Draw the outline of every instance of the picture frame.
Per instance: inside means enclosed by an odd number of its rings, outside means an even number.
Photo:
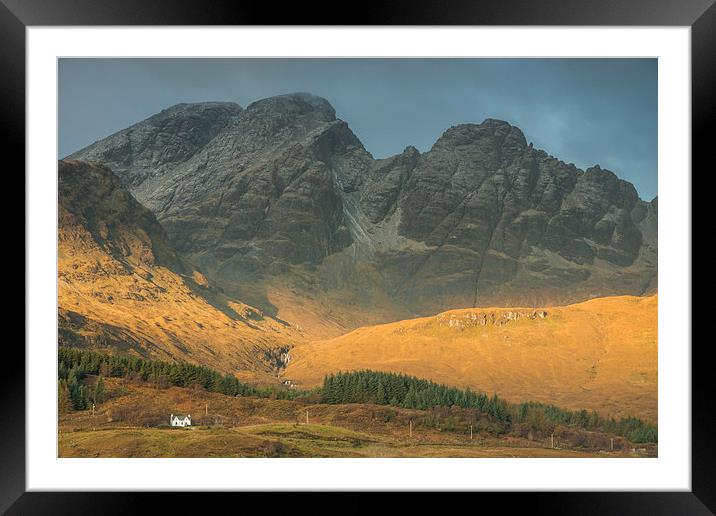
[[[701,166],[705,171],[709,146],[707,127],[714,117],[714,89],[716,85],[716,9],[713,0],[678,2],[674,0],[602,2],[580,0],[567,3],[553,0],[485,2],[455,1],[444,3],[424,1],[364,5],[347,19],[316,16],[316,12],[331,13],[329,9],[314,3],[310,12],[300,5],[286,6],[279,10],[270,4],[254,2],[214,2],[209,6],[196,2],[163,0],[148,2],[129,0],[123,2],[80,0],[0,0],[0,65],[4,75],[0,92],[3,114],[2,145],[6,155],[20,156],[14,170],[24,169],[24,154],[26,129],[25,106],[26,50],[25,29],[32,26],[231,25],[342,25],[348,21],[356,25],[463,25],[640,26],[691,26],[692,170]],[[709,514],[716,511],[716,452],[711,435],[713,426],[713,410],[706,344],[691,346],[692,368],[692,490],[688,492],[650,492],[528,493],[518,496],[502,494],[488,495],[506,505],[523,504],[551,514],[643,513],[648,514]],[[124,512],[148,503],[149,493],[90,493],[26,492],[25,358],[19,347],[13,361],[18,365],[4,374],[2,394],[7,422],[0,429],[0,455],[4,461],[0,473],[0,509],[12,514],[100,512],[111,506],[113,512]],[[173,503],[182,503],[186,509],[198,508],[205,500],[189,500],[185,494],[177,493]],[[356,511],[362,505],[357,501],[352,506]]]

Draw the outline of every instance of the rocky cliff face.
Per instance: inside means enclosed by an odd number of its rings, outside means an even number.
[[[179,104],[164,110],[147,119],[95,143],[75,154],[89,161],[111,164],[113,172],[117,175],[128,185],[137,186],[156,177],[161,177],[175,165],[183,162],[190,158],[208,143],[228,124],[230,120],[241,112],[241,107],[233,103],[209,102],[196,104]]]
[[[238,105],[214,103],[175,106],[74,154],[73,158],[98,161],[114,170],[140,202],[149,208],[163,225],[173,246],[229,292],[289,320],[329,333],[365,324],[471,306],[559,304],[612,294],[642,294],[656,290],[657,256],[657,201],[642,202],[631,184],[598,166],[582,171],[532,147],[518,128],[497,119],[449,128],[426,154],[409,147],[401,154],[387,159],[374,159],[326,100],[305,93],[263,99],[242,110]]]

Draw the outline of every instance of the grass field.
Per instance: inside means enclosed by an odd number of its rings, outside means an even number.
[[[231,397],[199,390],[172,387],[161,389],[110,377],[107,381],[108,400],[97,407],[94,415],[88,410],[61,414],[59,429],[59,457],[66,457],[652,457],[657,455],[657,445],[633,445],[621,438],[614,438],[614,451],[607,444],[610,436],[583,431],[579,447],[572,442],[574,430],[564,429],[555,432],[555,450],[549,437],[531,439],[510,435],[496,435],[482,431],[472,435],[464,428],[452,428],[448,424],[424,425],[425,411],[367,404],[328,405],[316,403],[248,397]],[[166,428],[170,413],[189,413],[200,426],[184,429]]]
[[[226,429],[201,428],[187,429],[169,429],[128,427],[61,433],[59,443],[61,457],[201,457],[209,458],[224,457],[363,457],[368,458],[397,457],[637,457],[650,455],[646,449],[631,451],[604,451],[546,448],[525,442],[494,439],[466,439],[463,443],[402,439],[362,433],[335,426],[278,423]]]

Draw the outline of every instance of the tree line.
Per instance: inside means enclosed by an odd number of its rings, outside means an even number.
[[[93,388],[81,383],[85,375],[77,366],[60,367],[59,373],[58,394],[58,402],[60,411],[64,412],[70,409],[79,410],[83,410],[88,408],[93,404],[101,403],[104,399],[105,394],[104,387],[104,381],[100,375]]]
[[[585,410],[569,411],[552,405],[533,402],[511,403],[499,398],[496,394],[489,396],[485,393],[472,391],[469,387],[463,390],[407,375],[365,370],[327,375],[324,380],[321,395],[323,403],[375,403],[413,409],[425,410],[440,406],[472,409],[503,425],[505,432],[526,426],[543,434],[553,432],[555,424],[587,430],[611,433],[624,437],[635,443],[658,442],[658,432],[655,425],[634,417],[616,419],[603,417],[595,411],[589,412]]]
[[[81,349],[61,347],[58,354],[58,376],[60,384],[60,403],[66,395],[75,411],[88,408],[93,401],[97,402],[97,385],[100,385],[100,398],[104,395],[103,377],[117,377],[149,382],[162,387],[190,387],[199,386],[207,391],[219,393],[230,396],[249,396],[270,397],[276,399],[293,399],[307,394],[307,391],[291,390],[279,388],[258,388],[242,382],[232,375],[223,375],[212,369],[183,362],[169,362],[145,359],[127,355],[109,355]],[[81,382],[88,375],[100,376],[94,389],[90,389]]]
[[[261,388],[244,383],[231,375],[224,375],[212,369],[183,362],[166,362],[125,355],[109,355],[81,349],[61,347],[58,354],[59,401],[60,409],[84,410],[91,407],[92,403],[101,403],[106,396],[103,378],[118,377],[152,383],[161,387],[189,387],[198,386],[210,392],[215,392],[230,396],[253,396],[277,399],[295,399],[317,394],[322,404],[369,403],[421,410],[428,410],[442,407],[466,409],[494,423],[493,428],[505,432],[527,429],[544,435],[554,431],[555,425],[609,433],[621,436],[635,443],[658,442],[657,426],[634,417],[616,419],[603,417],[596,412],[566,410],[552,405],[533,402],[514,403],[467,388],[461,389],[402,374],[365,370],[332,374],[325,376],[322,388],[310,391],[273,387]],[[93,386],[82,381],[88,375],[98,376]]]
[[[438,406],[456,406],[468,409],[476,409],[500,422],[509,423],[510,415],[507,409],[507,403],[496,395],[489,397],[484,393],[474,392],[468,388],[464,390],[401,374],[365,370],[352,372],[332,374],[325,377],[322,390],[322,402],[327,403],[370,403],[390,405],[405,408],[423,410]]]
[[[514,404],[512,410],[515,415],[515,422],[528,422],[545,420],[551,423],[557,423],[569,427],[579,428],[587,430],[604,432],[622,436],[635,443],[658,443],[658,430],[656,426],[638,418],[629,416],[616,419],[612,417],[604,417],[597,412],[584,410],[573,411],[560,408],[554,405],[534,402],[523,402],[525,403]]]

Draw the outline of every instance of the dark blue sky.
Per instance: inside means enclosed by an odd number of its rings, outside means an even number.
[[[657,59],[61,59],[59,63],[59,152],[60,158],[176,103],[215,100],[234,101],[245,107],[256,99],[303,90],[326,98],[377,159],[401,152],[408,144],[426,152],[448,126],[498,117],[520,127],[534,145],[564,161],[584,168],[597,164],[634,183],[642,199],[651,200],[657,193]]]

